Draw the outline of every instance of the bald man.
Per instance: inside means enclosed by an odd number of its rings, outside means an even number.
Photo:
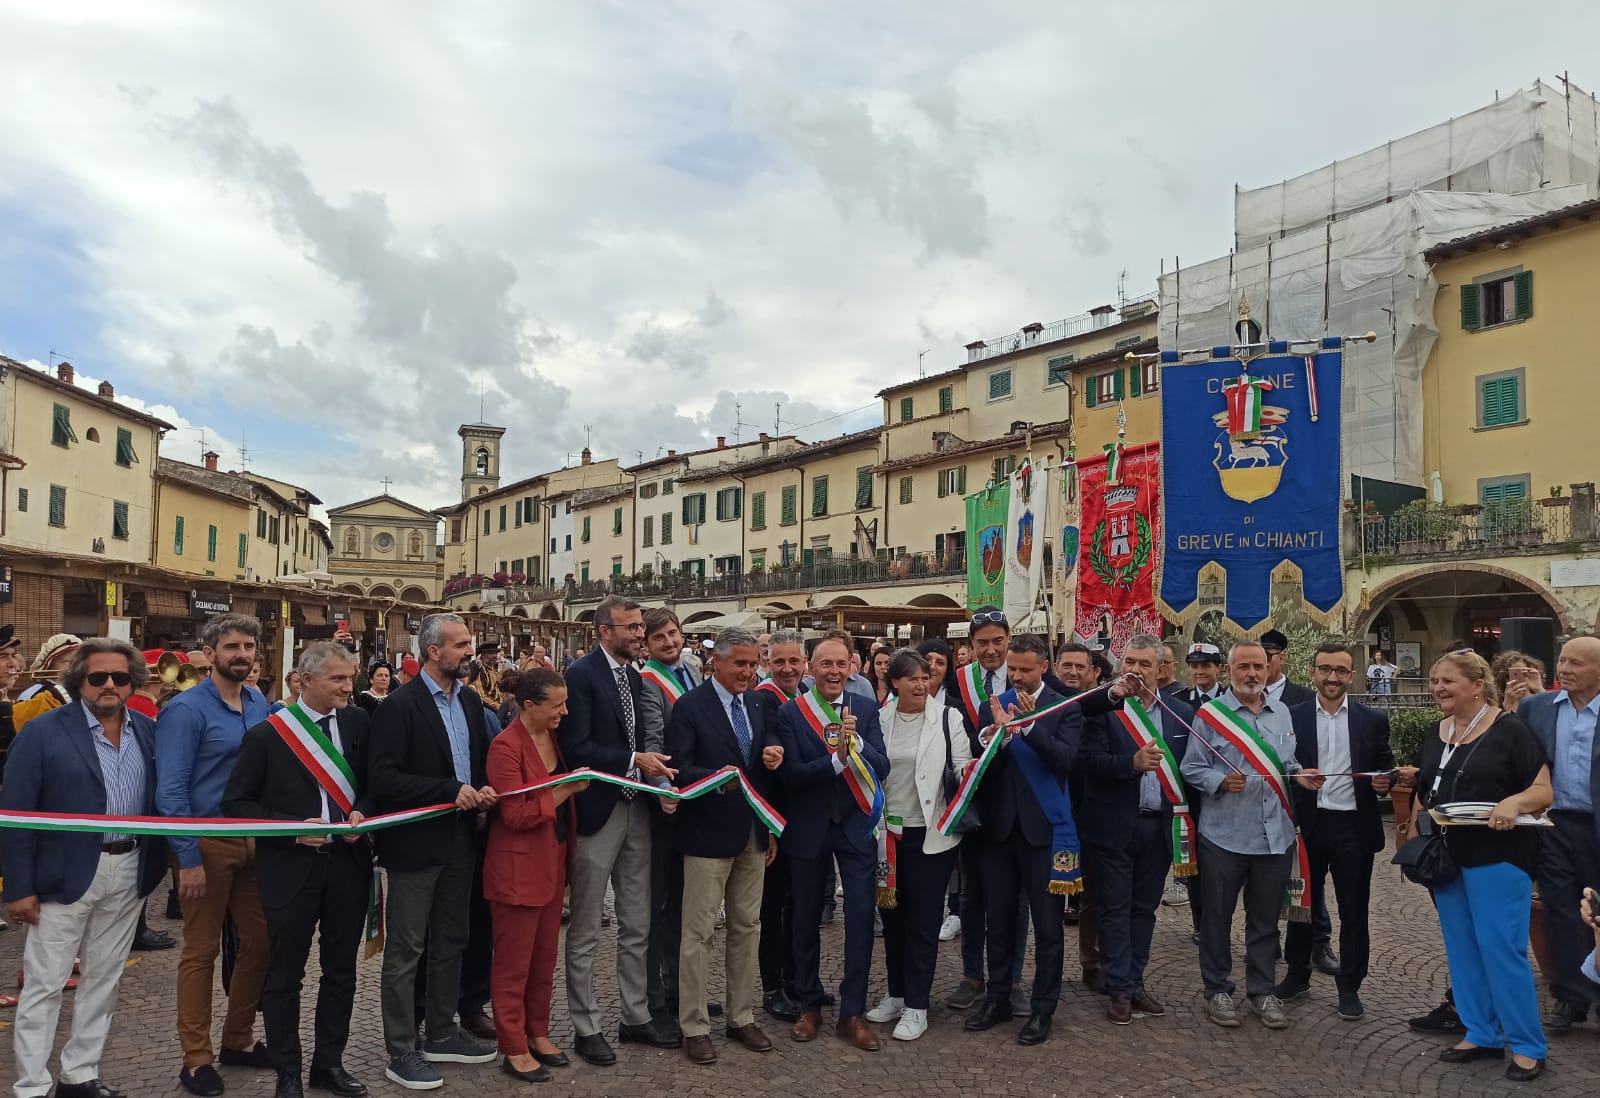
[[[1584,925],[1578,909],[1586,886],[1600,886],[1600,833],[1597,829],[1595,795],[1600,789],[1600,757],[1596,753],[1596,725],[1600,707],[1600,638],[1579,636],[1563,645],[1556,667],[1557,691],[1535,694],[1522,701],[1517,714],[1535,732],[1550,762],[1554,799],[1549,815],[1555,826],[1545,833],[1539,870],[1539,888],[1555,970],[1550,976],[1553,1005],[1544,1025],[1556,1034],[1584,1021],[1600,997],[1600,986],[1583,974],[1582,966],[1592,944],[1591,933]]]

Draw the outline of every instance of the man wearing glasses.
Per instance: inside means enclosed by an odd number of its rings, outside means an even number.
[[[1367,973],[1369,950],[1368,910],[1374,855],[1384,847],[1384,828],[1378,811],[1377,796],[1388,792],[1395,762],[1390,745],[1390,725],[1386,713],[1351,700],[1347,695],[1354,675],[1354,655],[1342,644],[1327,641],[1318,648],[1312,659],[1316,701],[1291,708],[1298,762],[1306,770],[1320,770],[1328,777],[1318,790],[1294,785],[1295,813],[1307,850],[1314,907],[1324,904],[1325,879],[1331,871],[1340,918],[1339,968],[1336,977],[1339,1016],[1351,1022],[1365,1014],[1358,992]],[[1285,1003],[1309,995],[1314,929],[1309,923],[1289,922],[1285,951],[1287,973],[1276,993]]]

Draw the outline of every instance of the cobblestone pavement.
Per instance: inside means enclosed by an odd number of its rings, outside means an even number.
[[[942,943],[931,1028],[917,1043],[892,1042],[882,1026],[883,1052],[858,1053],[832,1036],[830,1012],[826,1033],[807,1046],[790,1041],[786,1026],[757,1012],[777,1047],[773,1053],[755,1055],[713,1034],[722,1059],[715,1066],[695,1067],[678,1051],[658,1051],[618,1045],[619,1064],[602,1070],[576,1061],[545,1086],[516,1083],[492,1065],[446,1066],[444,1094],[552,1093],[649,1098],[775,1095],[947,1098],[980,1091],[988,1096],[1113,1095],[1502,1095],[1514,1089],[1497,1063],[1451,1067],[1435,1060],[1445,1041],[1411,1034],[1404,1020],[1437,1004],[1447,981],[1437,921],[1426,895],[1381,859],[1374,881],[1372,973],[1363,991],[1368,1017],[1355,1024],[1337,1019],[1332,978],[1316,974],[1311,998],[1291,1005],[1292,1027],[1272,1033],[1248,1017],[1237,1030],[1223,1030],[1204,1020],[1187,907],[1161,908],[1148,983],[1168,1007],[1167,1016],[1117,1028],[1104,1019],[1103,1001],[1078,982],[1074,929],[1068,928],[1068,981],[1049,1042],[1026,1049],[1013,1040],[1021,1022],[980,1034],[968,1034],[941,1001],[960,977],[959,941]],[[103,1078],[137,1098],[183,1095],[175,1080],[181,1061],[174,1030],[174,980],[178,950],[136,956],[123,981],[120,1007],[102,1068]],[[364,961],[346,1066],[381,1096],[407,1093],[385,1080],[378,1006],[379,959]],[[1600,1086],[1600,1051],[1593,1022],[1553,1039],[1549,1068],[1529,1093],[1591,1096]],[[270,1096],[274,1089],[270,1073],[223,1068],[230,1096]],[[0,937],[0,971],[19,971],[22,934],[15,928]],[[835,985],[841,971],[842,928],[824,929],[824,953]],[[608,962],[597,966],[597,982],[615,1029],[615,987]],[[10,1037],[0,1033],[0,1078],[8,1089],[14,1078]],[[571,1048],[557,964],[556,1041]],[[884,992],[881,952],[875,952],[870,1005]],[[181,935],[181,928],[157,917],[153,924]],[[155,916],[165,895],[157,893],[149,905]],[[1236,977],[1242,981],[1242,956],[1236,948]],[[302,1021],[309,1050],[309,1015]]]

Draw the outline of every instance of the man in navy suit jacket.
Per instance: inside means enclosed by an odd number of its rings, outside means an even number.
[[[1108,994],[1107,1017],[1115,1024],[1129,1024],[1134,1016],[1161,1017],[1165,1007],[1145,988],[1144,975],[1166,876],[1173,866],[1173,808],[1157,774],[1164,756],[1157,744],[1139,748],[1117,713],[1086,715],[1079,757],[1080,768],[1085,771],[1083,802],[1076,806],[1088,874],[1093,875],[1104,981]],[[1175,772],[1185,753],[1194,712],[1168,692],[1157,698],[1146,685],[1129,695],[1138,699],[1169,747]],[[1166,650],[1157,637],[1143,634],[1132,636],[1123,652],[1121,670],[1153,685]],[[1117,683],[1111,693],[1121,696],[1124,683]]]
[[[845,691],[852,645],[848,634],[837,630],[826,633],[813,647],[810,666],[817,686],[780,708],[779,734],[784,753],[779,775],[788,792],[791,809],[781,846],[791,860],[796,988],[801,1014],[791,1033],[798,1042],[814,1040],[821,1022],[820,939],[823,880],[829,859],[837,859],[845,906],[845,971],[839,994],[838,1036],[869,1052],[879,1049],[878,1038],[864,1018],[873,939],[877,852],[871,819],[861,810],[847,784],[844,769],[851,742],[881,785],[890,771],[875,702]],[[825,701],[839,719],[838,727],[815,716]]]
[[[1600,790],[1600,736],[1595,735],[1596,717],[1600,710],[1600,639],[1582,637],[1567,641],[1559,654],[1556,673],[1559,690],[1536,694],[1524,700],[1516,713],[1537,736],[1550,762],[1554,801],[1549,814],[1554,826],[1546,831],[1542,846],[1538,883],[1556,970],[1550,977],[1555,1006],[1545,1025],[1559,1033],[1584,1020],[1591,1006],[1600,1000],[1600,987],[1583,974],[1582,966],[1594,940],[1578,914],[1584,886],[1600,888],[1600,845],[1594,791]]]
[[[61,1052],[61,1076],[55,1094],[70,1098],[102,1098],[115,1092],[99,1083],[99,1063],[144,898],[165,875],[165,843],[159,838],[97,832],[80,833],[8,828],[0,832],[0,856],[5,867],[5,899],[11,919],[29,925],[23,960],[23,986],[15,1020],[16,1093],[45,1096],[52,1086],[48,1066],[63,990],[78,960],[82,966],[73,1009],[72,1036]],[[80,645],[61,679],[72,701],[28,723],[10,747],[0,811],[129,816],[155,816],[154,723],[126,708],[127,700],[149,675],[143,656],[125,641],[93,637]]]
[[[1320,770],[1330,775],[1316,790],[1292,785],[1296,820],[1307,850],[1314,907],[1325,904],[1325,877],[1331,872],[1340,918],[1340,946],[1337,979],[1340,1017],[1354,1022],[1365,1014],[1358,992],[1367,973],[1369,952],[1368,911],[1374,855],[1385,846],[1384,832],[1376,797],[1388,791],[1395,762],[1391,749],[1389,720],[1385,713],[1350,700],[1347,695],[1354,676],[1354,653],[1338,642],[1326,642],[1313,655],[1313,680],[1317,687],[1316,701],[1290,708],[1296,743],[1296,755],[1302,768]],[[1286,978],[1278,987],[1278,997],[1286,1002],[1308,994],[1316,928],[1310,924],[1290,921],[1285,944]],[[1351,772],[1382,773],[1372,778],[1340,777]]]

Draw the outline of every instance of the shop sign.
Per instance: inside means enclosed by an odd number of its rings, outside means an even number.
[[[12,602],[13,596],[12,568],[8,566],[0,566],[0,604],[8,604]]]
[[[203,594],[192,589],[189,594],[190,617],[201,619],[232,612],[232,593],[218,594]]]

